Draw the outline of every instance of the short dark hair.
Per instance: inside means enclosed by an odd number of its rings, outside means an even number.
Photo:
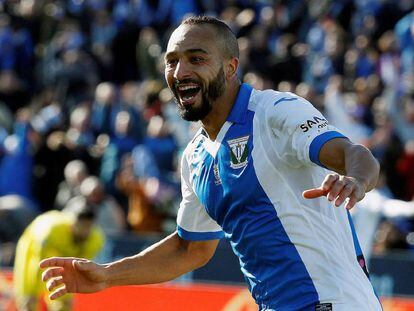
[[[237,40],[235,35],[231,29],[226,23],[221,20],[211,16],[200,15],[198,16],[191,16],[185,19],[181,23],[181,25],[209,25],[215,27],[221,43],[221,48],[223,52],[225,57],[230,58],[234,57],[239,58],[239,49]]]
[[[82,220],[95,220],[96,216],[96,208],[87,202],[86,198],[82,196],[79,195],[71,199],[67,204],[63,210],[64,211],[73,214],[75,218],[77,221]]]

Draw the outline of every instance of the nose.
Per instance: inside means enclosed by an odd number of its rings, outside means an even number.
[[[190,77],[190,73],[189,69],[187,65],[184,61],[180,60],[177,64],[175,69],[174,72],[174,78],[179,81]]]

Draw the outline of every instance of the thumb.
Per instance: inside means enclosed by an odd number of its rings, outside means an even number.
[[[320,188],[312,188],[314,189],[309,189],[304,191],[302,194],[302,196],[306,199],[312,199],[327,195],[328,191]]]
[[[90,263],[92,262],[85,260],[77,260],[74,262],[74,266],[78,269],[84,271],[88,270],[90,267]]]

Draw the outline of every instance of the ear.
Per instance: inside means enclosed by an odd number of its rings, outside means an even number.
[[[226,78],[230,78],[237,74],[237,71],[239,63],[239,59],[237,58],[231,58],[231,59],[227,61],[227,63],[225,67],[226,68],[225,72]]]

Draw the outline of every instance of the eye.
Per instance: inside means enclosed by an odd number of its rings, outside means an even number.
[[[190,59],[192,63],[198,63],[204,61],[204,58],[203,58],[199,56],[192,56]]]
[[[166,65],[170,67],[173,66],[175,66],[177,64],[178,60],[176,59],[169,59],[167,60],[166,61]]]

